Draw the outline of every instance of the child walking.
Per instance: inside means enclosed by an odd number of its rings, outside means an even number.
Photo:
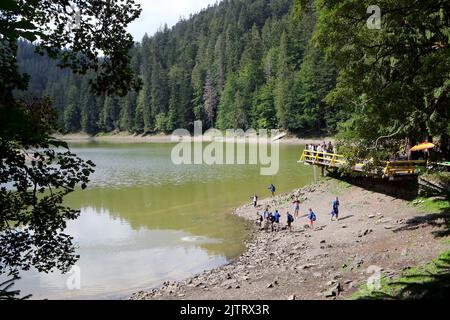
[[[300,206],[300,201],[298,197],[297,197],[295,201],[291,202],[294,204],[294,214],[295,218],[299,218],[298,217]]]
[[[339,218],[339,209],[340,203],[338,197],[336,197],[332,204],[332,221],[334,216],[338,222]]]
[[[290,231],[292,231],[292,227],[291,225],[294,221],[294,217],[288,212],[287,213],[287,224]]]
[[[313,228],[314,226],[314,222],[315,222],[317,218],[316,215],[310,207],[309,211],[308,218],[310,222],[310,227]]]

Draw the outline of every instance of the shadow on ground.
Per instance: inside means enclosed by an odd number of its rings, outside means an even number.
[[[450,250],[442,254],[430,264],[405,271],[401,277],[392,279],[385,280],[380,290],[360,295],[357,299],[446,299],[450,298]],[[437,238],[442,238],[450,235],[450,203],[446,197],[437,197],[427,204],[433,206],[433,202],[435,207],[440,207],[436,204],[442,205],[437,212],[425,214],[406,221],[406,225],[394,230],[394,232],[399,232],[421,228],[425,226],[433,226],[432,234]],[[442,203],[447,203],[443,207]]]
[[[411,270],[406,274],[400,278],[391,280],[385,283],[380,291],[375,291],[365,295],[358,297],[358,299],[366,300],[389,299],[450,299],[450,251],[447,251],[432,263],[424,267]]]
[[[402,180],[390,181],[387,179],[375,178],[359,176],[349,176],[343,175],[338,172],[334,173],[332,172],[328,172],[327,176],[370,191],[405,200],[411,201],[417,198],[419,194],[419,182],[417,177],[409,178]]]

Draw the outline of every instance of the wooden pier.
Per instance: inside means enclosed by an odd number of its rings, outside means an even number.
[[[392,180],[401,177],[415,177],[419,172],[419,167],[423,167],[426,166],[427,162],[423,160],[417,161],[404,160],[394,161],[386,161],[377,169],[371,172],[365,172],[364,167],[368,164],[370,164],[370,160],[353,165],[350,169],[354,171],[375,177],[388,178]],[[324,169],[335,171],[339,168],[348,166],[348,162],[343,155],[309,150],[304,150],[299,161],[297,162],[309,165],[313,165],[318,166]]]

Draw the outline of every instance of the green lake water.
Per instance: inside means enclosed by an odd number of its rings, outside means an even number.
[[[90,144],[71,144],[71,150],[82,158],[92,160],[97,166],[88,189],[70,194],[66,203],[81,210],[81,218],[69,222],[67,232],[73,236],[79,247],[78,253],[81,257],[77,264],[79,268],[80,289],[70,290],[67,283],[72,275],[62,275],[57,272],[50,274],[41,274],[32,271],[21,273],[22,279],[17,282],[15,288],[21,289],[23,294],[32,293],[34,298],[65,299],[120,299],[137,290],[159,286],[166,280],[179,280],[202,271],[223,265],[235,258],[244,250],[244,241],[247,235],[248,224],[230,214],[233,209],[243,204],[252,202],[250,197],[255,193],[261,198],[269,196],[268,184],[273,183],[277,188],[277,193],[286,192],[313,182],[312,169],[296,163],[303,148],[297,145],[280,145],[280,169],[276,176],[262,176],[258,165],[173,165],[170,155],[174,144],[122,144],[88,143]]]

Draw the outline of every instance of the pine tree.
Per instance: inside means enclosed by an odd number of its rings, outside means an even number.
[[[80,114],[80,107],[78,101],[78,91],[75,86],[71,86],[68,91],[66,97],[65,101],[66,105],[64,109],[64,127],[66,132],[76,132],[81,129],[80,122],[81,115]]]
[[[209,128],[214,127],[215,114],[216,110],[217,100],[216,88],[212,78],[211,70],[208,70],[205,84],[204,89],[203,99],[204,103],[204,110],[206,117],[206,124]]]

